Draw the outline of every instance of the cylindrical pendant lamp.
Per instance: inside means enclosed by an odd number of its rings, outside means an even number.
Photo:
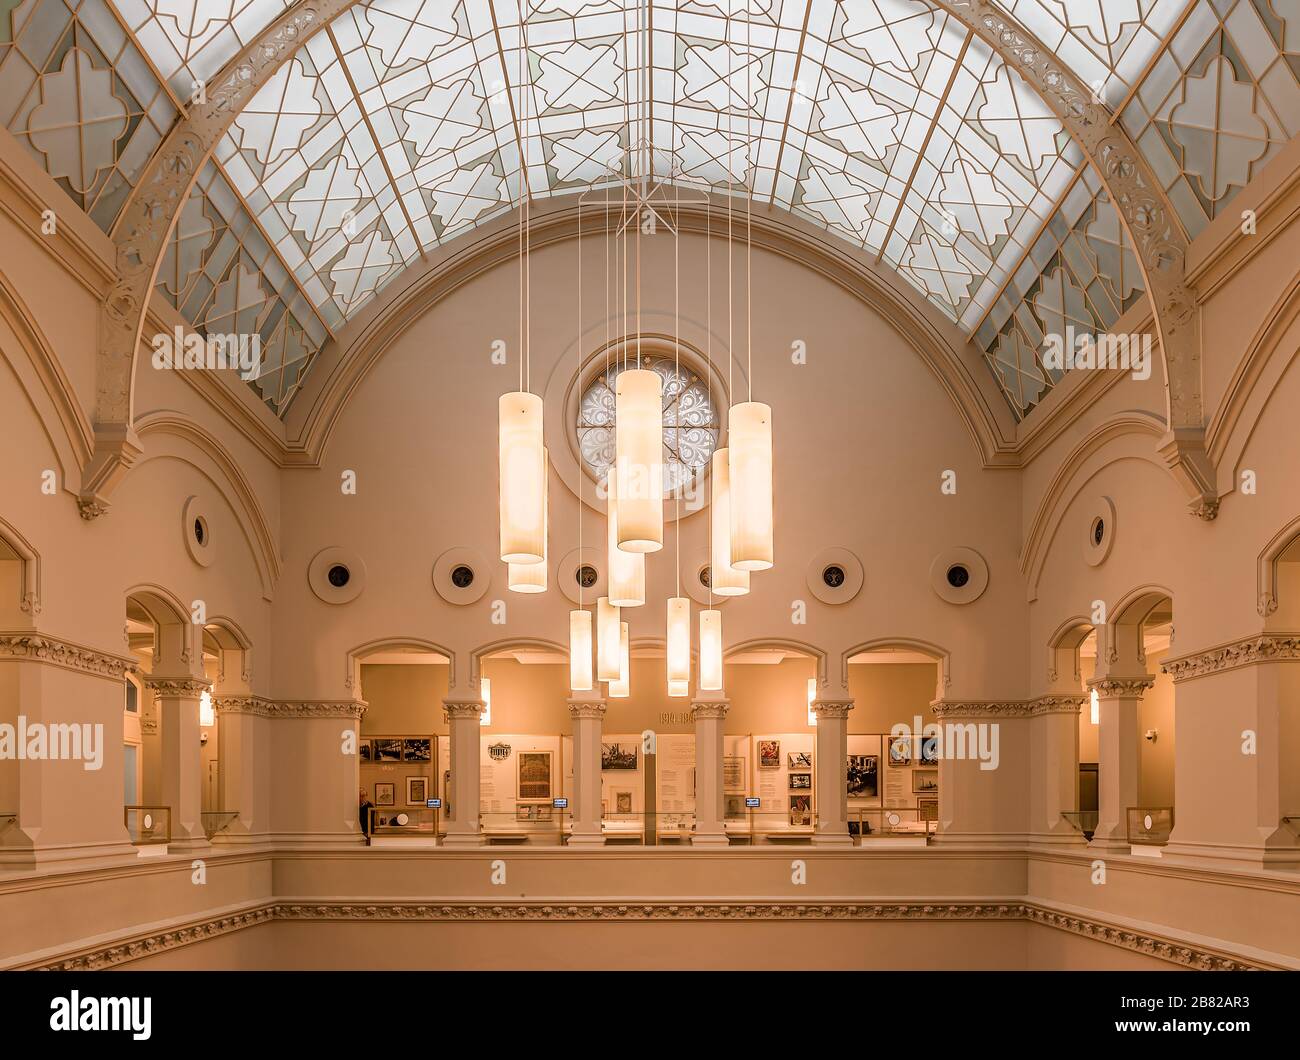
[[[690,682],[690,657],[691,641],[690,618],[690,600],[684,597],[674,597],[667,600],[666,672],[670,686],[675,682]]]
[[[616,385],[616,456],[618,508],[618,548],[635,553],[655,552],[663,548],[662,425],[662,391],[660,378],[655,372],[644,369],[628,369],[618,375]]]
[[[757,402],[745,402],[732,407],[729,414],[730,530],[731,565],[743,571],[763,571],[773,566],[773,456],[770,406]]]
[[[592,646],[592,616],[590,611],[583,609],[575,609],[570,612],[570,683],[571,691],[591,691],[593,687]]]
[[[611,603],[619,607],[629,607],[642,606],[645,601],[645,554],[626,551],[618,547],[617,476],[611,468],[607,478],[608,593]]]
[[[538,563],[508,563],[508,590],[526,594],[544,593],[547,588],[547,576],[549,561],[548,545],[549,541],[549,478],[544,471],[543,488],[543,560]],[[543,469],[549,467],[548,451],[543,447]]]
[[[724,597],[744,595],[750,591],[750,574],[731,565],[731,512],[729,457],[728,448],[717,450],[712,457],[711,498],[711,513],[712,537],[710,567],[710,587],[713,594]]]
[[[597,678],[603,681],[617,680],[619,673],[619,659],[620,613],[618,608],[612,604],[607,597],[601,597],[597,604],[597,649]]]
[[[701,691],[720,691],[723,687],[722,617],[720,610],[702,610],[699,615],[700,658],[699,663],[699,687]]]
[[[620,622],[620,671],[617,679],[609,682],[607,686],[607,698],[628,698],[630,694],[630,645],[629,626],[627,622]]]
[[[539,396],[524,391],[504,394],[499,400],[499,478],[500,558],[508,563],[531,564],[543,562],[545,549],[545,497],[546,467],[543,440],[543,402]]]

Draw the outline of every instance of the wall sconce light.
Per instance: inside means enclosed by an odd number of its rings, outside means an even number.
[[[201,694],[199,704],[199,722],[201,727],[212,727],[215,723],[215,714],[210,690],[204,690]],[[206,742],[206,735],[203,740]]]
[[[1144,735],[1145,739],[1153,743],[1157,741],[1158,729],[1148,729]]]
[[[1099,725],[1099,694],[1096,689],[1092,689],[1090,693],[1090,723],[1094,725]]]
[[[491,724],[491,686],[490,679],[483,677],[480,680],[481,697],[484,704],[484,709],[480,716],[480,724],[486,726]]]

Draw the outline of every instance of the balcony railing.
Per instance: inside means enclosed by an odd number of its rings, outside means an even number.
[[[1099,811],[1095,810],[1085,811],[1067,811],[1061,813],[1062,818],[1078,831],[1082,833],[1085,838],[1090,841],[1095,833],[1099,817]]]
[[[201,815],[202,826],[206,836],[209,839],[224,831],[238,819],[239,811],[203,811]]]

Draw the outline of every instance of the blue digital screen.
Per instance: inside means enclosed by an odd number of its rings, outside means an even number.
[[[431,798],[426,801],[426,807],[432,809],[440,808],[442,805],[442,800],[439,798]]]
[[[567,797],[560,797],[553,799],[553,807],[561,809],[567,808],[568,804],[568,800]]]
[[[760,799],[756,797],[745,797],[745,804],[746,808],[759,808],[760,804]]]

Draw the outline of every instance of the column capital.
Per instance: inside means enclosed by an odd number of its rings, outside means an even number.
[[[211,689],[212,682],[205,678],[181,678],[153,677],[144,677],[143,684],[157,697],[197,698]]]
[[[729,711],[730,703],[729,699],[720,698],[718,699],[696,699],[691,704],[691,712],[694,719],[708,719],[725,718]]]
[[[930,705],[936,719],[953,718],[1006,718],[1027,717],[1033,714],[1035,701],[1003,700],[937,700]]]
[[[568,710],[571,717],[575,719],[588,718],[603,719],[607,711],[607,705],[604,700],[592,699],[570,698],[568,702]]]
[[[1110,698],[1139,698],[1153,685],[1154,679],[1150,674],[1131,678],[1101,678],[1088,681],[1088,689],[1097,691],[1099,697]]]
[[[847,718],[849,712],[853,709],[855,704],[853,699],[815,699],[810,706],[813,713],[817,715],[820,720],[821,717],[842,719]]]
[[[1089,697],[1084,694],[1046,694],[1029,701],[1031,716],[1039,716],[1049,714],[1058,714],[1077,715]]]
[[[468,718],[479,718],[487,705],[483,700],[476,698],[459,698],[457,699],[444,699],[442,705],[447,719]]]

